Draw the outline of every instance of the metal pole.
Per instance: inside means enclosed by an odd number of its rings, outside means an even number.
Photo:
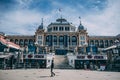
[[[68,35],[68,52],[69,50],[69,43],[70,37]]]
[[[6,68],[6,66],[5,59],[4,57],[4,61],[3,66],[5,70]]]
[[[54,50],[54,35],[52,40],[53,44],[53,52]]]

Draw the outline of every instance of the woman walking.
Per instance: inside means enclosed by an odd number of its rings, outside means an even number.
[[[55,76],[55,73],[53,72],[54,64],[54,59],[52,59],[51,66],[51,77]]]

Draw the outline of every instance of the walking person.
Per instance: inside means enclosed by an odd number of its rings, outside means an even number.
[[[55,76],[55,73],[53,72],[54,64],[54,59],[52,59],[51,66],[51,77]]]

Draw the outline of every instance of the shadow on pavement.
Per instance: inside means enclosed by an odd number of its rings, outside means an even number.
[[[38,78],[47,78],[52,76],[41,76]],[[52,77],[58,76],[60,75],[56,75]]]
[[[51,76],[49,76],[40,76],[40,78],[47,78]]]

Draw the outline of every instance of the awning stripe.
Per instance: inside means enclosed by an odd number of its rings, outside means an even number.
[[[1,37],[0,38],[0,42],[8,47],[15,48],[16,49],[20,49],[20,46],[12,42],[6,40]]]

